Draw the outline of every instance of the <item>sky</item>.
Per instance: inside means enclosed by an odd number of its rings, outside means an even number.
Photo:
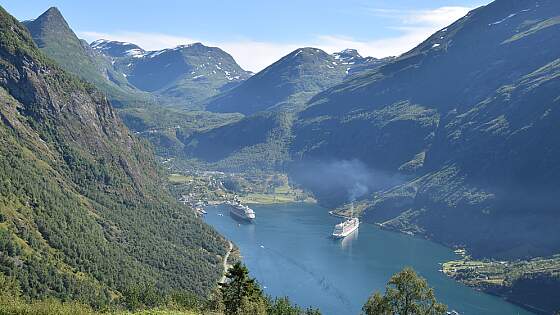
[[[66,0],[0,0],[0,4],[10,13],[21,21],[35,18],[52,6],[58,7],[76,34],[89,42],[99,39],[105,39],[132,42],[147,50],[157,50],[195,42],[200,42],[206,45],[219,47],[231,54],[244,69],[257,72],[299,47],[316,47],[331,53],[348,48],[355,48],[364,56],[382,57],[399,55],[413,48],[433,33],[463,16],[470,10],[490,2],[490,0],[270,0],[105,0],[86,1]]]

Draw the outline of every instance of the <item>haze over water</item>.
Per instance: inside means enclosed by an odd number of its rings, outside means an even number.
[[[411,266],[434,287],[438,299],[448,305],[450,310],[456,310],[462,315],[533,314],[501,299],[476,291],[448,278],[439,271],[442,262],[458,258],[451,250],[435,243],[402,234],[382,230],[371,224],[362,224],[357,232],[343,240],[335,241],[329,237],[335,224],[341,220],[328,215],[328,210],[314,205],[299,204],[263,205],[251,205],[258,215],[255,224],[246,224],[233,219],[225,206],[209,207],[205,220],[239,247],[245,263],[267,293],[273,296],[287,296],[299,305],[319,307],[324,315],[359,314],[362,306],[370,294],[376,290],[383,290],[390,276],[406,266]]]

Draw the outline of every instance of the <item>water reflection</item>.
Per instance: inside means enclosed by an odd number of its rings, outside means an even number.
[[[359,232],[359,228],[358,228],[349,235],[346,237],[340,240],[336,240],[340,242],[340,247],[344,250],[351,250],[352,248],[352,243],[358,240]]]

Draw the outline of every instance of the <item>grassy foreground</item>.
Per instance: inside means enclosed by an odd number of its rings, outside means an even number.
[[[8,296],[0,297],[0,315],[74,315],[78,314],[83,315],[99,315],[103,314],[110,315],[196,315],[201,314],[194,311],[186,310],[158,309],[135,311],[117,311],[113,310],[101,311],[95,311],[89,306],[76,302],[62,302],[58,300],[52,299],[28,302],[20,298]]]

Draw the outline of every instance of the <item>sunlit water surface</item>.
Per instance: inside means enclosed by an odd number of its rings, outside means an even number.
[[[326,209],[314,205],[300,204],[281,204],[283,205],[251,206],[256,212],[257,218],[251,225],[232,218],[225,206],[208,206],[205,220],[239,247],[245,263],[267,293],[273,296],[287,296],[298,305],[319,307],[324,315],[359,314],[363,303],[374,290],[383,290],[389,277],[406,266],[412,266],[435,290],[437,298],[461,314],[470,315],[501,314],[532,314],[497,297],[476,291],[448,278],[439,271],[442,262],[458,258],[451,250],[435,243],[406,235],[382,230],[371,224],[362,224],[358,230],[345,239],[336,241],[329,237],[335,224],[341,220],[329,215]]]

